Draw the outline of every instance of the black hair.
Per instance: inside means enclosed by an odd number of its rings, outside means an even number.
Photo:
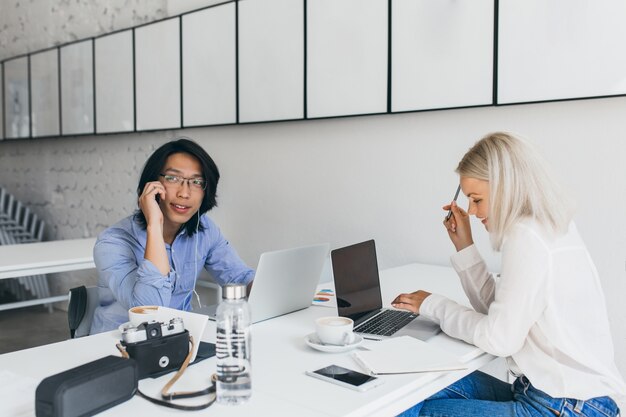
[[[141,196],[145,186],[149,182],[158,180],[161,173],[169,156],[179,153],[184,153],[194,157],[200,162],[203,177],[207,184],[199,211],[183,226],[189,236],[193,235],[196,231],[197,226],[201,231],[203,228],[199,221],[199,216],[209,211],[217,205],[216,197],[217,187],[220,175],[217,166],[213,160],[203,148],[195,142],[190,139],[185,137],[181,137],[166,143],[160,147],[149,157],[144,166],[142,171],[137,189],[138,196]],[[148,225],[143,213],[140,208],[135,214],[136,219],[144,228]]]

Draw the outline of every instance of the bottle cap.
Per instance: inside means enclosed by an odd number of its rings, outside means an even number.
[[[222,299],[227,299],[232,300],[241,299],[246,297],[246,286],[241,284],[227,284],[222,287]]]

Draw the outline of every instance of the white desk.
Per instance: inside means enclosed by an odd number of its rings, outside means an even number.
[[[80,239],[62,240],[0,246],[0,279],[15,278],[50,273],[65,272],[95,268],[93,257],[93,249],[96,239],[92,238]],[[67,300],[67,294],[63,295],[4,304],[0,304],[0,311]]]
[[[96,239],[92,238],[81,239],[63,240],[0,246],[0,279],[11,278],[41,274],[88,269],[94,268],[93,249]]]
[[[465,358],[468,369],[462,371],[384,376],[385,384],[363,393],[353,391],[306,376],[305,371],[333,364],[359,369],[348,352],[336,354],[322,353],[309,348],[304,341],[304,336],[314,331],[314,318],[337,313],[333,309],[316,306],[284,316],[256,324],[252,328],[253,396],[247,404],[235,408],[215,405],[203,412],[203,415],[250,416],[252,412],[257,415],[288,416],[393,416],[491,361],[493,357],[476,348],[441,334],[428,341]],[[0,371],[7,371],[39,381],[45,377],[109,354],[117,354],[114,344],[119,337],[119,332],[112,332],[63,342],[26,350],[0,355]],[[455,273],[451,268],[413,264],[381,272],[383,299],[386,304],[400,292],[421,288],[447,295],[454,299],[467,302]],[[191,366],[173,390],[198,390],[208,385],[208,378],[215,370],[215,357]],[[130,400],[105,412],[101,415],[172,415],[174,411],[154,405],[137,396]],[[147,379],[140,382],[140,389],[150,395],[156,396],[171,375],[154,380]],[[215,323],[210,321],[203,339],[212,343],[215,339]],[[23,394],[32,401],[34,397],[34,390]],[[4,415],[0,403],[0,415]]]

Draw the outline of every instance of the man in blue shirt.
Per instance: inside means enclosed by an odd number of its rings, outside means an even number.
[[[165,144],[155,151],[146,162],[138,185],[139,211],[100,233],[94,248],[94,259],[98,273],[99,305],[95,311],[90,334],[111,330],[128,321],[128,308],[141,305],[158,305],[184,310],[189,310],[197,276],[201,268],[205,268],[220,285],[231,283],[250,284],[254,277],[254,271],[245,265],[214,223],[204,214],[216,205],[216,192],[219,175],[217,167],[208,154],[196,143],[187,139],[180,139]]]

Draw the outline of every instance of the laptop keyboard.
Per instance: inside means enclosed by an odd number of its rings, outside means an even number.
[[[406,311],[390,310],[384,310],[371,319],[357,326],[353,331],[360,333],[365,333],[384,336],[391,336],[399,330],[417,317],[417,315]]]

